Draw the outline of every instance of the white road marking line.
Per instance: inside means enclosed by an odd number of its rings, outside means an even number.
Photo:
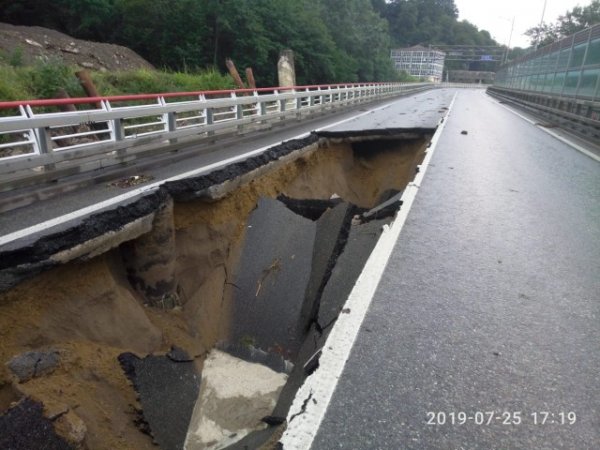
[[[496,103],[515,115],[532,124],[541,130],[573,148],[578,151],[595,160],[600,162],[600,156],[597,155],[581,146],[558,134],[553,131],[546,128],[538,125],[537,122],[527,117],[506,105],[499,102],[498,100],[494,99]]]
[[[304,138],[310,134],[310,132],[306,132],[269,145],[261,147],[246,153],[233,157],[159,181],[144,186],[95,204],[72,212],[5,235],[0,236],[0,246],[5,245],[9,243],[29,236],[44,230],[93,213],[100,210],[133,198],[141,194],[153,192],[161,185],[167,182],[193,177],[212,170],[256,155],[262,153],[270,148],[277,146],[287,141]],[[319,131],[336,126],[362,116],[388,107],[398,99],[384,105],[361,113],[314,130]]]
[[[435,133],[419,171],[413,182],[408,185],[402,196],[403,204],[390,228],[386,226],[343,308],[350,312],[339,316],[326,342],[319,360],[319,368],[308,377],[297,393],[287,417],[288,426],[280,441],[286,450],[308,450],[311,446],[329,405],[338,381],[341,376],[365,316],[385,268],[404,225],[430,161],[454,104],[456,92],[445,116]]]

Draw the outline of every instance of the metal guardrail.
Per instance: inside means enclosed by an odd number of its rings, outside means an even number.
[[[511,103],[547,120],[550,126],[559,126],[570,131],[584,139],[596,145],[600,144],[600,103],[587,100],[574,99],[496,87],[489,87],[487,93],[502,101]]]
[[[203,140],[213,140],[222,135],[239,135],[271,127],[275,124],[298,119],[326,110],[348,107],[361,103],[428,89],[434,86],[430,83],[370,83],[220,91],[212,91],[86,98],[0,102],[0,109],[6,115],[0,118],[0,191],[5,191],[70,175],[126,163],[149,155],[177,150]],[[81,109],[63,112],[55,110],[68,105]]]

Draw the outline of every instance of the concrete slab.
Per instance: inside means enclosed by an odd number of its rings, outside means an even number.
[[[249,219],[241,258],[234,279],[235,286],[232,331],[233,342],[245,342],[266,350],[278,350],[286,359],[295,354],[302,344],[302,330],[298,329],[298,322],[306,288],[310,275],[313,247],[316,229],[315,223],[295,214],[277,200],[261,198]]]
[[[119,361],[124,371],[133,384],[138,394],[142,409],[143,418],[146,422],[154,439],[162,450],[181,450],[184,444],[188,427],[199,391],[200,385],[200,377],[192,361],[177,362],[167,356],[156,356],[152,355],[142,359],[130,353],[124,353],[119,356]],[[187,359],[181,350],[177,350],[177,359],[183,360]]]
[[[263,417],[270,415],[280,391],[287,379],[287,375],[276,372],[260,364],[250,363],[214,349],[205,360],[202,377],[202,388],[195,406],[193,417],[190,423],[185,444],[185,450],[217,450],[236,442],[253,431],[267,428],[267,424],[262,421]]]
[[[232,356],[247,362],[259,364],[267,367],[276,372],[288,374],[292,372],[294,364],[284,358],[279,354],[273,353],[269,353],[263,350],[250,345],[244,345],[237,343],[220,343],[215,347]]]
[[[25,398],[4,414],[0,416],[0,449],[21,450],[43,449],[48,450],[75,450],[66,441],[55,433],[53,425],[51,421],[43,416],[43,405],[28,398]]]

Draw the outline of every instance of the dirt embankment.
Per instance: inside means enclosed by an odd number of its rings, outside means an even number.
[[[55,57],[63,59],[67,64],[89,69],[105,71],[128,70],[144,68],[153,69],[152,65],[136,53],[128,48],[117,45],[80,40],[51,29],[39,27],[16,26],[0,22],[0,51],[9,58],[19,54],[23,64],[28,65],[34,64],[41,57]]]
[[[416,165],[421,161],[426,144],[425,139],[405,142],[381,141],[362,146],[345,143],[322,145],[243,184],[220,200],[210,202],[198,200],[174,203],[177,295],[178,306],[168,311],[147,306],[137,291],[130,286],[119,247],[88,262],[73,262],[46,272],[0,295],[0,415],[20,397],[27,396],[43,403],[45,416],[54,419],[56,430],[79,448],[108,449],[153,449],[152,439],[139,428],[140,404],[117,359],[122,352],[132,352],[140,356],[167,352],[173,345],[181,348],[194,358],[199,369],[205,357],[218,341],[226,341],[231,334],[233,280],[231,276],[239,259],[248,218],[261,197],[276,198],[279,194],[302,199],[330,199],[334,194],[361,207],[373,207],[387,190],[402,190],[414,176]],[[21,382],[17,381],[5,363],[15,356],[30,350],[50,350],[59,352],[60,364],[53,372]]]

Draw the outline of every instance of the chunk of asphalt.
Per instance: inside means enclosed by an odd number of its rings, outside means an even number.
[[[184,445],[188,426],[200,388],[200,377],[193,362],[176,362],[165,356],[148,356],[142,359],[131,353],[122,353],[118,358],[125,373],[132,383],[138,395],[142,408],[143,419],[148,425],[152,436],[162,450],[180,450]]]
[[[288,197],[282,194],[280,194],[277,199],[286,205],[291,210],[295,213],[313,221],[317,220],[329,209],[333,208],[344,201],[339,197],[325,200],[315,199],[297,199]]]
[[[340,203],[332,209],[326,210],[316,223],[316,233],[311,266],[311,271],[300,316],[299,329],[306,330],[315,318],[318,310],[319,300],[326,285],[338,257],[343,251],[350,229],[354,208],[350,203]]]
[[[286,141],[259,154],[200,176],[173,181],[169,181],[163,185],[166,189],[176,201],[188,201],[193,200],[202,195],[207,188],[236,178],[282,157],[304,148],[320,140],[317,135],[312,133],[304,138]]]
[[[7,364],[8,368],[16,375],[20,382],[24,382],[32,378],[48,374],[54,371],[59,364],[59,353],[53,349],[49,351],[32,351],[23,353],[12,358]]]
[[[230,355],[245,361],[253,363],[261,364],[268,367],[276,372],[288,374],[292,372],[294,364],[287,360],[281,355],[267,352],[251,345],[245,345],[237,343],[229,343],[221,342],[217,344],[216,348]]]
[[[310,276],[313,247],[316,229],[315,223],[292,212],[282,203],[276,200],[261,198],[249,219],[241,257],[233,282],[239,289],[235,290],[234,298],[232,332],[233,342],[245,342],[268,351],[280,353],[287,359],[293,357],[302,344],[303,330],[298,328],[299,317],[307,284]]]
[[[174,346],[172,346],[170,351],[168,352],[166,356],[172,361],[177,362],[189,362],[193,361],[193,358],[187,354],[184,350],[178,347]]]
[[[29,271],[46,269],[58,264],[50,259],[57,253],[61,252],[110,232],[119,230],[125,225],[151,213],[160,207],[164,202],[168,195],[165,189],[158,189],[135,200],[111,209],[107,209],[69,224],[63,229],[30,242],[21,240],[2,246],[0,250],[0,288],[10,287],[10,283],[21,278],[25,278]]]
[[[377,204],[380,204],[390,199],[400,193],[404,192],[393,188],[391,189],[386,190],[380,194]]]
[[[313,363],[318,365],[318,359],[320,356],[320,351],[325,344],[327,333],[320,333],[314,323],[308,332],[296,359],[294,369],[290,375],[278,398],[277,403],[271,415],[277,417],[286,417],[295,397],[296,393],[307,377],[310,373],[307,370],[307,364]]]
[[[362,221],[364,222],[376,219],[393,218],[402,205],[402,201],[401,199],[403,192],[401,191],[396,194],[368,211],[363,213],[361,217]]]
[[[364,224],[352,226],[344,251],[339,257],[321,297],[320,301],[317,321],[321,329],[325,329],[335,322],[356,282],[382,231],[383,225],[388,224],[390,220],[375,220]]]
[[[26,398],[0,416],[0,449],[21,450],[43,449],[46,450],[73,450],[74,448],[65,440],[57,434],[51,421],[43,416],[43,404],[36,402],[29,398]]]

